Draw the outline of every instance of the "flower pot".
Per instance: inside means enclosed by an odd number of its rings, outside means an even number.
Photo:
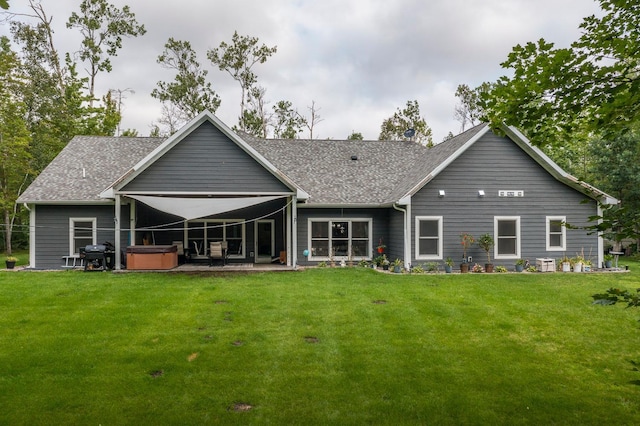
[[[396,273],[401,273],[402,271],[402,267],[400,266],[394,266],[393,268],[393,272]]]
[[[490,273],[492,273],[494,270],[494,265],[489,263],[485,264],[485,272]]]
[[[516,264],[515,267],[515,271],[518,272],[522,272],[524,269],[524,265],[520,264]]]
[[[377,252],[380,254],[383,254],[384,252],[384,248],[380,247],[381,248],[377,248]]]
[[[570,272],[571,270],[571,264],[568,262],[563,262],[562,265],[562,272]]]
[[[606,262],[605,260],[605,268],[612,268],[612,262],[611,260],[607,260]]]
[[[582,272],[582,266],[583,266],[582,262],[576,262],[574,266],[574,272]]]
[[[469,264],[467,263],[461,263],[460,266],[460,272],[463,273],[468,273],[469,271]]]
[[[6,269],[14,269],[16,262],[17,261],[11,261],[7,260],[5,261],[6,265]]]
[[[445,273],[452,273],[452,266],[450,265],[445,265]]]
[[[383,265],[383,270],[388,271],[389,269],[389,265]]]

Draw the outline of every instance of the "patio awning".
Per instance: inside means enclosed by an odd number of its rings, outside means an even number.
[[[286,196],[269,196],[247,197],[221,198],[193,198],[152,196],[132,195],[126,196],[142,202],[158,210],[178,216],[182,217],[188,220],[195,219],[248,207],[281,198]]]

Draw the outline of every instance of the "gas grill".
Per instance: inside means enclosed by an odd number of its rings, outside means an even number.
[[[90,245],[85,246],[84,251],[84,271],[102,271],[113,268],[113,256],[114,252],[113,247],[109,242],[104,244]]]

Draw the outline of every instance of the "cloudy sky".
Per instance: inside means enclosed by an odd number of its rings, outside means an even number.
[[[223,103],[216,114],[230,126],[236,123],[239,112],[240,87],[228,74],[217,69],[206,58],[206,51],[230,40],[233,32],[258,37],[261,43],[278,47],[278,52],[265,63],[254,67],[260,84],[267,89],[266,99],[272,104],[280,100],[290,100],[300,113],[307,114],[313,100],[323,120],[314,130],[314,137],[343,139],[353,131],[361,132],[366,139],[377,139],[381,123],[409,100],[418,100],[422,113],[433,132],[435,142],[441,141],[449,132],[458,133],[461,125],[453,118],[456,86],[465,83],[474,88],[484,81],[493,81],[507,72],[500,67],[513,46],[542,38],[565,47],[579,35],[578,26],[583,17],[599,12],[598,3],[592,0],[234,0],[110,0],[118,7],[128,4],[147,30],[146,36],[124,40],[122,49],[113,61],[113,73],[98,76],[98,91],[104,93],[110,89],[131,90],[124,101],[122,128],[136,128],[141,135],[148,135],[151,125],[160,115],[160,104],[149,95],[158,80],[173,80],[173,74],[161,68],[155,61],[169,37],[190,41]],[[52,17],[58,51],[77,52],[80,41],[78,32],[64,27],[71,12],[79,9],[80,0],[41,0],[46,12]],[[27,13],[24,0],[10,0],[10,12]],[[8,35],[8,25],[1,24],[0,33]]]

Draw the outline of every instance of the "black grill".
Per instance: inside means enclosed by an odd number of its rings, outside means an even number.
[[[85,246],[84,251],[84,271],[102,271],[113,268],[113,253],[114,253],[112,245],[105,243],[106,244],[90,245]]]

